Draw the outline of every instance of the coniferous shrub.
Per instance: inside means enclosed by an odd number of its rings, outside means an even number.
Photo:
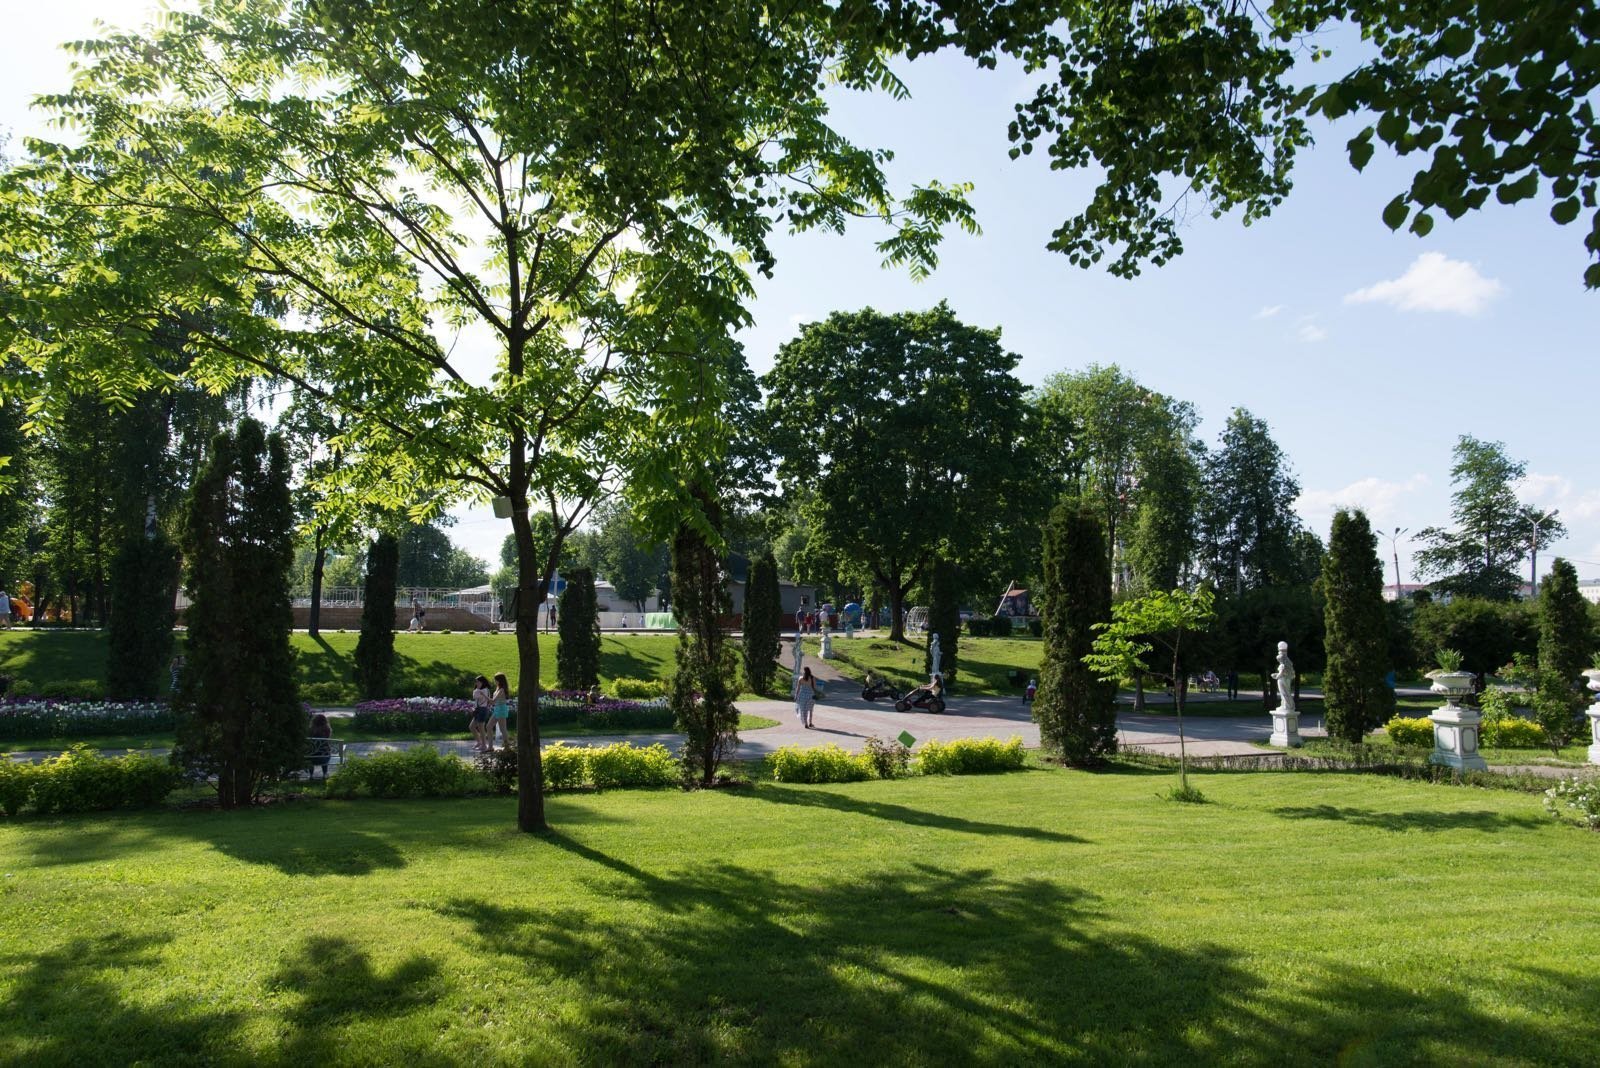
[[[687,736],[682,751],[685,777],[707,786],[712,785],[721,764],[739,744],[737,732],[739,713],[734,703],[737,657],[728,644],[720,621],[730,608],[719,554],[700,527],[684,522],[674,536],[671,548],[671,581],[674,605],[679,625],[675,670],[669,698],[677,727]],[[712,531],[720,529],[720,506],[705,493],[696,492]]]
[[[171,760],[189,772],[214,779],[221,805],[232,808],[253,802],[265,785],[303,766],[307,743],[307,717],[298,697],[290,641],[292,618],[288,573],[293,561],[292,521],[287,452],[280,435],[269,435],[257,420],[242,419],[236,433],[217,436],[210,461],[195,483],[189,503],[184,548],[190,571],[186,667],[173,702],[177,736]]]
[[[152,699],[162,692],[173,652],[176,615],[173,596],[178,578],[178,559],[175,547],[159,533],[153,537],[135,536],[126,540],[113,560],[111,578],[111,614],[108,624],[107,695],[117,698]]]
[[[1111,620],[1111,577],[1099,518],[1080,505],[1065,502],[1054,509],[1044,532],[1043,583],[1040,600],[1045,643],[1032,715],[1040,727],[1041,747],[1072,765],[1097,763],[1116,751],[1115,684],[1100,680],[1083,662],[1093,649],[1094,626]]]
[[[745,677],[752,692],[765,693],[770,691],[777,668],[782,621],[781,594],[775,560],[770,550],[751,564],[746,590],[742,650]]]
[[[1576,687],[1584,670],[1590,667],[1594,650],[1594,640],[1587,603],[1579,591],[1576,569],[1567,560],[1557,557],[1539,590],[1537,604],[1539,621],[1538,660],[1541,671],[1551,672],[1572,687]]]
[[[940,558],[934,565],[929,585],[928,640],[925,651],[925,673],[933,673],[931,640],[934,634],[939,634],[941,646],[942,680],[947,693],[953,692],[958,672],[958,653],[960,634],[959,576],[954,564]]]
[[[1340,509],[1335,515],[1321,575],[1325,600],[1325,636],[1326,666],[1323,678],[1328,736],[1354,745],[1393,715],[1396,696],[1386,681],[1390,668],[1389,615],[1382,598],[1383,578],[1376,540],[1364,511]]]
[[[597,686],[599,681],[600,632],[594,572],[587,568],[574,568],[567,576],[567,584],[560,597],[558,618],[557,675],[559,688],[571,690],[588,690]]]
[[[367,556],[360,634],[355,652],[356,689],[361,699],[372,700],[388,697],[394,659],[394,622],[399,553],[398,541],[392,533],[383,532],[374,539]]]

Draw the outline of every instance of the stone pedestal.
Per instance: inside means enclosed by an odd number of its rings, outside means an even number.
[[[1473,676],[1463,671],[1437,674],[1431,690],[1445,696],[1447,704],[1429,717],[1434,726],[1435,747],[1429,758],[1431,763],[1463,770],[1487,770],[1487,765],[1479,750],[1481,716],[1477,710],[1461,705],[1461,699],[1471,692]]]
[[[1296,709],[1280,706],[1270,712],[1273,724],[1269,744],[1276,747],[1300,747],[1304,744],[1298,729],[1299,714]]]
[[[820,658],[825,660],[832,659],[831,633],[825,629],[820,636]]]

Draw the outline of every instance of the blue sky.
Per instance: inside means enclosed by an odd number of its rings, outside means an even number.
[[[1379,153],[1362,175],[1349,168],[1342,146],[1360,124],[1313,124],[1320,145],[1302,157],[1290,200],[1269,219],[1249,227],[1196,210],[1184,231],[1185,255],[1132,281],[1077,268],[1044,247],[1052,230],[1087,199],[1091,175],[1049,172],[1041,158],[1007,159],[1006,123],[1026,84],[1018,70],[981,72],[957,57],[934,57],[905,67],[911,101],[838,94],[837,125],[856,141],[895,150],[891,173],[900,189],[929,178],[971,182],[982,236],[951,235],[942,250],[940,270],[921,284],[879,266],[871,223],[842,236],[811,234],[779,238],[776,278],[761,282],[745,349],[759,374],[799,323],[867,305],[890,312],[948,301],[965,321],[1002,329],[1004,343],[1022,357],[1019,374],[1028,383],[1093,362],[1117,363],[1146,385],[1195,404],[1209,443],[1235,405],[1267,418],[1304,487],[1296,509],[1324,537],[1334,506],[1363,505],[1381,528],[1448,524],[1450,449],[1462,432],[1506,443],[1509,454],[1528,463],[1523,500],[1560,511],[1571,534],[1555,551],[1574,559],[1585,578],[1600,578],[1600,474],[1596,470],[1592,411],[1600,397],[1600,295],[1584,292],[1582,231],[1550,222],[1545,200],[1488,208],[1456,222],[1441,219],[1427,239],[1389,232],[1379,219],[1383,205],[1409,183],[1415,164]],[[54,44],[89,34],[92,17],[136,22],[141,0],[58,0],[45,8],[13,5],[0,46],[0,129],[37,133],[27,100],[66,84],[66,60]],[[493,559],[506,529],[484,510],[463,510],[452,534],[473,552]]]

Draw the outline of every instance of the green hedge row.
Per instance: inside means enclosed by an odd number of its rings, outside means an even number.
[[[924,745],[913,765],[906,749],[897,742],[886,743],[876,738],[868,738],[863,754],[851,754],[834,743],[805,749],[795,745],[782,747],[768,758],[767,769],[775,781],[803,783],[853,782],[877,778],[896,778],[915,771],[928,775],[978,774],[1022,769],[1027,757],[1020,737],[1004,742],[994,738],[958,739],[947,742],[931,740]]]
[[[180,772],[164,759],[133,753],[108,759],[81,742],[62,754],[37,764],[12,760],[0,755],[0,811],[13,818],[25,809],[48,814],[144,807],[161,803],[182,780]]]
[[[1548,744],[1543,729],[1533,721],[1512,716],[1508,717],[1485,718],[1481,721],[1479,740],[1481,746],[1491,748],[1532,749],[1543,748]],[[1391,740],[1398,746],[1419,747],[1433,747],[1433,723],[1427,718],[1393,717],[1384,727]]]
[[[514,746],[483,754],[472,764],[426,745],[353,758],[328,778],[327,794],[339,798],[372,797],[382,798],[451,797],[514,792],[517,780],[517,764]],[[623,742],[601,747],[568,746],[559,742],[540,751],[546,790],[572,789],[588,786],[598,789],[655,788],[678,785],[682,780],[682,765],[664,745],[636,746]]]

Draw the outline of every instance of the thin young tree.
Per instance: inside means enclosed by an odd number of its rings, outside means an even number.
[[[1141,671],[1168,679],[1174,689],[1180,748],[1180,787],[1170,796],[1180,801],[1201,801],[1203,796],[1188,784],[1184,723],[1185,687],[1181,685],[1184,675],[1184,655],[1196,637],[1205,633],[1214,619],[1214,598],[1207,586],[1193,591],[1157,591],[1113,605],[1111,623],[1097,626],[1092,652],[1083,661],[1100,679],[1114,683]],[[1149,659],[1149,654],[1159,651],[1163,654],[1161,662]]]
[[[1324,598],[1326,668],[1324,676],[1326,726],[1329,736],[1356,745],[1370,732],[1384,723],[1394,714],[1395,694],[1386,681],[1391,669],[1389,615],[1382,597],[1383,571],[1376,537],[1363,510],[1340,510],[1335,513],[1322,569],[1322,583]]]
[[[268,436],[259,422],[245,418],[234,434],[216,438],[211,460],[193,489],[184,532],[184,554],[189,567],[189,591],[187,663],[174,704],[177,725],[173,764],[213,778],[223,807],[249,805],[264,786],[300,766],[305,753],[307,724],[297,691],[289,640],[292,615],[288,578],[293,559],[292,518],[287,453],[279,435]]]
[[[360,633],[354,655],[357,690],[363,699],[372,700],[388,697],[394,658],[394,637],[398,559],[398,539],[386,530],[375,537],[367,554]]]
[[[1534,712],[1552,752],[1558,754],[1577,732],[1586,700],[1581,684],[1583,671],[1593,663],[1594,637],[1587,604],[1579,591],[1576,571],[1568,560],[1557,557],[1539,590],[1538,603],[1539,626],[1538,659]]]
[[[1084,660],[1094,652],[1095,628],[1111,622],[1111,566],[1106,553],[1102,523],[1092,511],[1074,502],[1063,502],[1053,510],[1043,536],[1043,586],[1035,602],[1040,605],[1044,634],[1044,647],[1038,689],[1031,714],[1040,726],[1041,745],[1069,765],[1095,764],[1116,751],[1115,682],[1099,678]]]
[[[743,627],[742,650],[745,676],[749,689],[756,693],[769,693],[777,669],[782,621],[781,595],[774,556],[769,549],[750,565],[747,581]]]

